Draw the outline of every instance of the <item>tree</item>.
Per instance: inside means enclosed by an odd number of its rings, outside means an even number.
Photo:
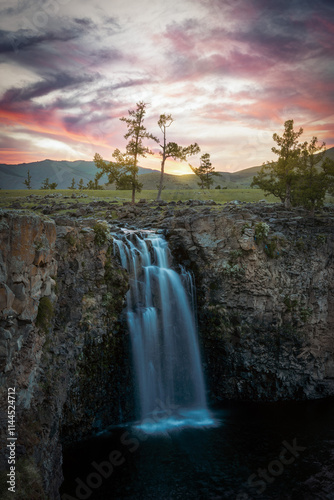
[[[89,180],[85,189],[94,190],[102,190],[103,188],[103,186],[98,184],[98,174],[96,174],[96,175],[93,182],[93,180]]]
[[[326,152],[325,143],[322,143],[319,147],[317,144],[317,138],[313,137],[310,143],[305,142],[302,148],[300,162],[299,161],[297,176],[295,180],[295,188],[292,194],[293,204],[303,206],[314,213],[315,208],[322,207],[327,190],[326,179],[327,176],[323,169],[318,170],[316,165],[323,166],[324,158]]]
[[[257,186],[265,191],[266,194],[273,194],[281,199],[287,209],[291,208],[292,200],[292,186],[296,178],[297,170],[301,153],[302,147],[298,142],[298,139],[303,132],[302,127],[296,133],[293,128],[294,123],[293,120],[287,120],[284,124],[285,129],[282,137],[273,133],[273,139],[277,144],[278,147],[272,147],[272,151],[278,155],[278,160],[263,165],[258,175],[254,176],[251,186]]]
[[[29,191],[31,188],[31,179],[30,170],[28,170],[27,175],[27,179],[24,180],[24,183]]]
[[[200,161],[200,166],[196,168],[190,165],[190,167],[195,174],[199,177],[200,181],[198,184],[202,189],[209,189],[213,182],[212,177],[214,169],[210,160],[210,153],[206,153],[201,156]]]
[[[78,188],[79,190],[83,190],[84,188],[84,182],[82,178],[81,178],[78,184]]]
[[[298,165],[298,170],[294,188],[292,193],[293,205],[299,205],[304,207],[314,214],[315,209],[323,206],[326,193],[330,189],[333,184],[334,176],[331,165],[332,161],[328,158],[325,158],[326,152],[326,146],[324,142],[319,146],[317,137],[313,137],[310,143],[305,142],[302,146],[300,161]]]
[[[125,122],[128,129],[128,132],[124,135],[125,139],[130,139],[126,147],[126,156],[119,153],[117,153],[115,157],[116,150],[113,156],[121,162],[121,167],[131,179],[132,189],[132,204],[135,204],[135,195],[136,191],[140,192],[142,185],[138,181],[138,158],[141,156],[146,158],[146,154],[152,154],[148,147],[143,146],[143,139],[150,139],[158,142],[158,138],[147,132],[143,124],[147,104],[143,102],[138,102],[136,110],[128,110],[129,118],[123,117],[120,120]]]
[[[326,174],[327,178],[327,185],[328,193],[333,196],[334,196],[334,161],[328,158],[326,158],[322,166],[323,170]]]
[[[117,148],[112,155],[115,161],[105,162],[101,156],[96,153],[94,157],[94,161],[96,166],[99,171],[96,175],[97,180],[101,178],[105,174],[107,175],[109,184],[115,184],[117,190],[132,190],[132,196],[136,191],[140,192],[142,188],[142,183],[139,182],[137,172],[138,174],[138,167],[134,167],[133,162],[133,157],[129,155],[123,154]]]
[[[45,190],[50,189],[49,178],[46,178],[43,182],[40,189],[43,190]]]
[[[166,143],[166,129],[173,123],[173,119],[171,114],[161,114],[158,123],[159,127],[163,134],[163,143],[159,145],[162,149],[161,156],[162,156],[161,167],[160,181],[159,182],[158,189],[157,200],[161,200],[161,193],[163,189],[163,183],[165,163],[167,158],[172,158],[175,160],[185,161],[188,156],[200,153],[200,149],[197,143],[192,144],[186,147],[182,147],[173,142]]]
[[[74,190],[76,189],[75,184],[75,178],[72,178],[71,185],[67,188],[70,189]]]
[[[46,178],[43,182],[40,189],[43,190],[52,190],[57,188],[58,184],[55,182],[51,183],[49,182],[49,178]]]
[[[108,163],[105,162],[99,154],[95,154],[94,159],[96,167],[100,170],[97,175],[98,180],[103,174],[107,174],[110,183],[116,183],[116,189],[124,189],[124,185],[132,190],[132,204],[135,204],[135,193],[141,191],[142,185],[138,180],[138,160],[140,156],[146,157],[146,154],[152,154],[148,147],[143,146],[143,139],[151,139],[158,142],[158,139],[148,132],[143,124],[147,104],[143,102],[136,103],[136,110],[128,110],[129,118],[123,117],[119,119],[125,122],[129,131],[124,135],[125,139],[130,139],[126,147],[126,154],[121,153],[117,148],[112,155],[115,160]]]

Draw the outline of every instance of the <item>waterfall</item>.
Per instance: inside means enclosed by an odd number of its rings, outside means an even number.
[[[170,254],[166,240],[161,236],[149,231],[140,233],[129,231],[114,236],[114,253],[119,256],[122,266],[129,271],[130,286],[127,296],[126,316],[132,344],[133,357],[140,409],[141,428],[148,432],[157,432],[175,427],[212,425],[213,423],[206,405],[205,388],[198,343],[195,316],[196,299],[194,283],[191,274],[181,267],[181,275],[170,267]]]

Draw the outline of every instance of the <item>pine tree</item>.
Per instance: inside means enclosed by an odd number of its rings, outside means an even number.
[[[210,153],[206,153],[202,155],[200,160],[201,164],[202,171],[204,176],[204,185],[206,189],[209,189],[213,182],[212,176],[214,171],[214,166],[213,168],[210,158]]]
[[[29,191],[31,188],[31,179],[30,170],[28,170],[27,175],[27,179],[24,180],[24,183]]]
[[[40,189],[42,190],[46,190],[50,189],[49,178],[46,178],[43,182]]]
[[[84,188],[84,182],[82,178],[81,178],[78,184],[78,188],[79,190],[83,190]]]
[[[200,167],[194,167],[190,165],[190,167],[195,174],[199,177],[200,181],[198,184],[201,189],[209,189],[213,182],[212,177],[214,169],[210,160],[210,153],[206,153],[201,156],[200,161]]]
[[[138,180],[138,158],[141,156],[146,158],[146,154],[152,154],[148,147],[143,146],[143,139],[151,139],[158,143],[158,139],[147,131],[143,124],[147,104],[143,102],[138,102],[136,110],[128,110],[129,118],[123,117],[120,120],[125,122],[128,129],[128,132],[124,135],[125,139],[130,139],[126,147],[126,156],[119,153],[117,153],[115,157],[116,150],[113,156],[119,161],[124,173],[122,174],[130,177],[132,186],[132,204],[135,204],[135,195],[136,191],[140,192],[142,185]]]
[[[273,133],[273,139],[279,147],[272,147],[272,151],[279,156],[277,162],[271,162],[263,165],[258,175],[254,176],[251,186],[257,186],[265,191],[266,194],[273,194],[281,199],[287,209],[291,208],[292,202],[292,186],[296,178],[302,147],[302,145],[297,142],[303,131],[301,127],[297,133],[293,128],[294,123],[293,120],[287,120],[284,124],[284,131],[283,136]]]
[[[75,184],[75,178],[72,178],[71,185],[67,188],[73,190],[75,190],[76,189]]]
[[[165,162],[167,158],[172,158],[175,160],[185,161],[188,156],[200,153],[200,149],[197,143],[192,144],[187,147],[182,147],[174,142],[166,143],[166,137],[167,129],[173,122],[173,117],[169,114],[161,114],[158,123],[159,127],[163,134],[163,144],[159,144],[162,149],[161,156],[162,156],[161,167],[160,181],[159,182],[158,189],[157,200],[161,200],[161,193],[163,189],[163,183]]]
[[[303,206],[313,214],[316,208],[323,206],[326,193],[332,181],[329,170],[330,160],[325,158],[326,152],[326,146],[324,142],[319,146],[317,137],[313,137],[310,143],[305,142],[302,146],[301,157],[298,166],[297,176],[295,180],[295,184],[292,195],[293,204]]]
[[[99,171],[97,174],[97,179],[101,178],[103,174],[107,174],[109,183],[115,183],[117,189],[124,189],[124,185],[132,190],[132,204],[135,204],[135,193],[141,191],[142,185],[138,179],[138,160],[140,156],[146,157],[146,154],[152,154],[148,147],[143,145],[143,139],[150,139],[158,142],[158,139],[148,132],[144,126],[143,123],[147,105],[143,102],[138,102],[136,110],[128,110],[129,118],[123,117],[119,119],[125,122],[129,131],[124,135],[125,139],[130,139],[126,147],[126,154],[121,153],[119,149],[116,149],[113,154],[114,161],[106,163],[100,155],[96,153],[94,157],[94,161],[96,166]]]

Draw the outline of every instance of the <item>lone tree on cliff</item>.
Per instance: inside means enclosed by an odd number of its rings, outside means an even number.
[[[95,165],[101,171],[96,175],[97,179],[101,178],[103,174],[107,174],[110,183],[116,183],[116,188],[121,189],[132,189],[132,204],[135,204],[135,193],[141,191],[142,185],[138,180],[138,158],[141,156],[146,158],[146,154],[152,154],[148,147],[143,146],[143,139],[150,139],[158,142],[158,139],[148,132],[143,124],[147,104],[143,102],[138,102],[136,110],[128,110],[129,117],[123,117],[119,119],[125,122],[129,131],[124,135],[125,139],[130,139],[126,147],[126,154],[121,153],[117,148],[112,155],[115,160],[108,163],[105,162],[99,154],[95,154],[94,159]]]
[[[198,184],[202,189],[209,189],[213,182],[212,176],[214,173],[214,168],[211,162],[209,153],[206,153],[201,156],[200,161],[200,167],[194,167],[189,165],[192,171],[199,177],[200,181]]]
[[[163,143],[159,145],[162,149],[161,156],[162,156],[161,167],[160,179],[158,187],[157,201],[161,199],[161,193],[163,189],[163,185],[165,162],[167,158],[172,158],[175,160],[185,161],[188,156],[200,153],[200,149],[197,143],[192,144],[186,147],[180,146],[174,142],[167,142],[166,136],[167,132],[166,128],[167,129],[174,121],[171,114],[161,114],[159,120],[158,125],[161,130],[163,134]]]
[[[251,186],[257,186],[264,190],[268,194],[273,194],[281,199],[287,209],[291,208],[292,200],[292,187],[293,183],[296,178],[297,169],[301,152],[302,146],[298,143],[298,139],[303,132],[301,127],[297,133],[293,130],[294,120],[289,120],[284,123],[285,130],[283,136],[273,133],[273,139],[277,144],[278,147],[272,147],[272,151],[278,155],[278,160],[263,165],[258,175],[254,176]]]

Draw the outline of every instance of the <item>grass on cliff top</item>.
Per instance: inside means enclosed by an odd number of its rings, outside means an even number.
[[[108,190],[30,190],[25,189],[21,190],[1,190],[0,197],[0,207],[5,208],[15,201],[32,206],[39,202],[34,199],[26,199],[31,195],[43,197],[52,194],[61,194],[62,197],[50,198],[50,204],[53,200],[56,202],[72,204],[75,199],[78,199],[82,203],[88,203],[93,200],[100,199],[113,201],[114,200],[122,204],[123,201],[131,201],[131,191],[127,190],[118,191]],[[162,191],[162,199],[166,201],[186,201],[190,199],[203,200],[213,200],[219,203],[225,203],[234,200],[254,202],[265,199],[269,202],[280,201],[273,196],[265,196],[263,191],[259,189],[223,189],[219,190],[215,189],[207,190],[196,189],[192,190],[187,189],[183,190],[167,189]],[[157,190],[144,190],[136,195],[136,202],[143,198],[149,201],[155,201],[157,194]],[[71,198],[72,193],[76,195],[84,194],[88,196],[81,198]],[[65,196],[69,196],[70,198],[64,199]]]
[[[69,211],[74,211],[68,207],[78,204],[88,204],[94,201],[102,200],[109,201],[116,201],[115,206],[121,205],[126,201],[131,201],[131,191],[127,190],[122,191],[108,190],[30,190],[25,189],[21,190],[0,190],[0,208],[12,208],[12,202],[19,202],[23,209],[29,210],[39,205],[42,201],[42,209],[34,208],[34,212],[38,213],[47,205],[52,206],[53,203],[61,205],[61,209],[57,208],[57,214],[65,214]],[[263,191],[259,189],[244,188],[246,189],[223,189],[219,190],[215,189],[208,190],[194,189],[174,190],[176,189],[163,190],[162,195],[162,200],[169,201],[186,201],[190,199],[201,200],[213,200],[217,203],[222,204],[235,200],[243,202],[257,202],[264,199],[270,203],[279,203],[279,199],[271,195],[265,196]],[[145,199],[148,201],[155,201],[158,190],[144,190],[136,195],[136,200]],[[326,203],[334,203],[334,197],[326,197]],[[63,196],[47,198],[47,195],[61,194]],[[101,217],[104,213],[106,208],[101,208]],[[31,195],[37,196],[40,198],[27,198]],[[73,193],[76,198],[71,198]],[[97,215],[97,209],[94,214]]]

